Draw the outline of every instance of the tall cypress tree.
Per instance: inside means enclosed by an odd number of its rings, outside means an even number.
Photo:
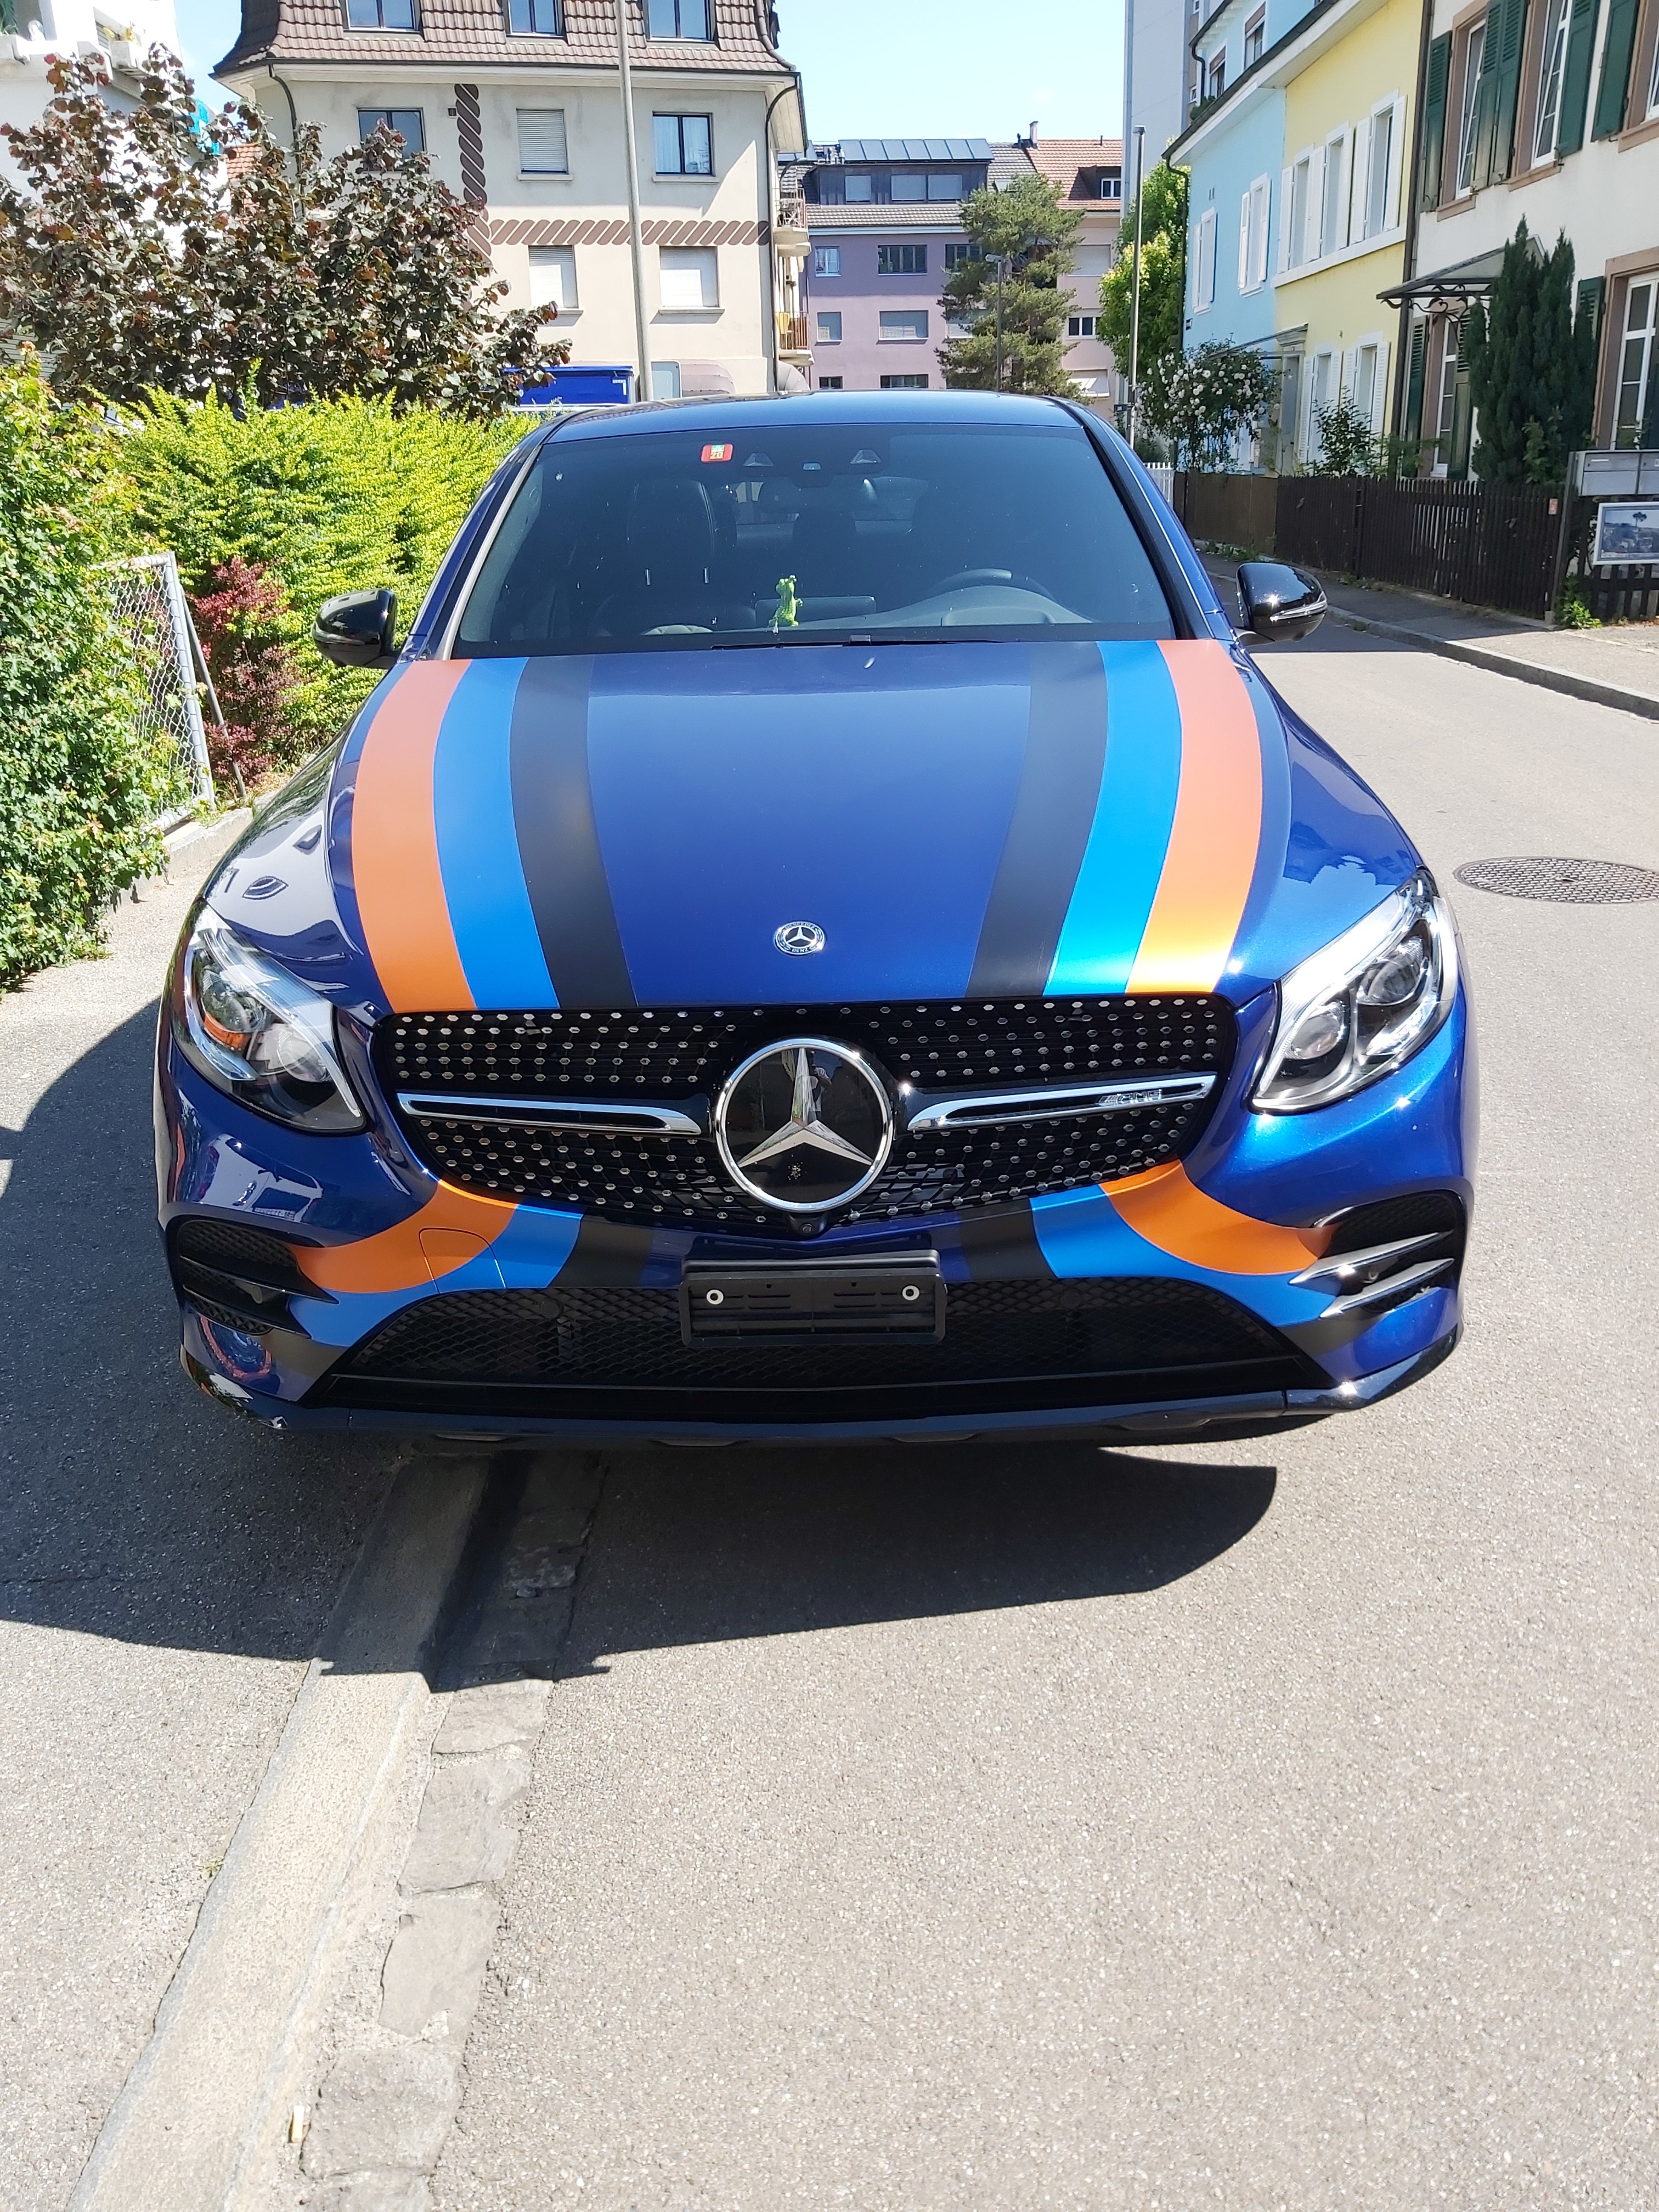
[[[1594,359],[1588,314],[1574,330],[1574,254],[1564,233],[1547,258],[1540,257],[1522,219],[1504,252],[1503,265],[1486,303],[1472,311],[1469,335],[1471,393],[1477,410],[1479,441],[1473,461],[1476,474],[1491,482],[1559,483],[1564,477],[1568,454],[1588,439],[1593,408]]]

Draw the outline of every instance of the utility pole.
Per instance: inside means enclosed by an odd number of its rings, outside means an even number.
[[[643,246],[638,186],[638,169],[627,21],[628,0],[615,0],[615,7],[627,179],[631,258],[639,365],[635,398],[649,402],[654,396],[650,360],[644,285]]]
[[[993,257],[996,264],[997,282],[995,327],[995,388],[1000,393],[1003,388],[1003,368],[1004,349],[1003,329],[1003,289],[1005,276],[1009,264],[1009,257],[1002,254]]]
[[[1136,159],[1134,260],[1132,301],[1131,360],[1128,416],[1128,441],[1133,450],[1135,443],[1138,406],[1138,357],[1142,264],[1144,162],[1144,126],[1135,126],[1133,131]]]

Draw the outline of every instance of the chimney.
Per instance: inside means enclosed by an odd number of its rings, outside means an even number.
[[[1033,146],[1036,145],[1038,134],[1036,119],[1033,119],[1030,123],[1029,128],[1029,143]]]

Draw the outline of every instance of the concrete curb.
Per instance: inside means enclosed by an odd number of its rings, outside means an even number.
[[[1439,638],[1406,625],[1389,623],[1330,606],[1328,617],[1355,630],[1366,631],[1567,696],[1659,720],[1659,699],[1538,664],[1522,660],[1463,641]]]
[[[308,1669],[264,1778],[238,1829],[157,2014],[152,2035],[107,2116],[70,2203],[76,2212],[166,2212],[222,2205],[237,2174],[332,1921],[337,1898],[398,1747],[410,1706],[427,1696],[421,1669],[485,1484],[485,1462],[425,1462],[407,1468],[394,1482],[336,1610],[320,1656]]]

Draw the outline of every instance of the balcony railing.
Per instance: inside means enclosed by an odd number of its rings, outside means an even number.
[[[780,353],[805,355],[810,353],[807,317],[803,314],[780,313],[775,318]]]

